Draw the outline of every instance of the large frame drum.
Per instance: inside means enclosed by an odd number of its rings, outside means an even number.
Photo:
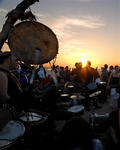
[[[16,24],[12,31],[10,33],[8,39],[8,44],[11,51],[13,55],[17,56],[19,60],[23,61],[28,64],[32,64],[34,63],[35,51],[36,48],[40,50],[40,55],[38,59],[38,64],[42,64],[46,63],[50,61],[57,55],[58,51],[58,41],[56,36],[52,30],[50,28],[43,24],[38,22],[32,21],[26,21]]]

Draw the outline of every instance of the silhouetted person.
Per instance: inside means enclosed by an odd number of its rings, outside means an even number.
[[[82,69],[82,82],[86,84],[90,83],[95,81],[96,77],[96,70],[92,67],[91,66],[91,61],[88,60],[85,67]]]
[[[101,77],[102,77],[102,81],[107,82],[108,80],[108,72],[107,68],[108,70],[108,66],[109,65],[105,64],[103,70],[102,68],[102,72]]]

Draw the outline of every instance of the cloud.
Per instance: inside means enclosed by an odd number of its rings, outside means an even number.
[[[104,24],[102,20],[101,20],[99,16],[93,16],[95,17],[87,16],[82,16],[77,18],[73,17],[65,17],[61,16],[63,17],[57,18],[51,23],[53,24],[49,24],[49,27],[56,33],[57,37],[58,37],[60,50],[66,50],[66,51],[66,55],[68,51],[67,50],[69,50],[69,52],[75,50],[76,52],[81,50],[81,49],[85,48],[85,45],[87,45],[87,41],[83,38],[82,39],[80,33],[82,32],[80,31],[85,29],[85,31],[87,30],[91,30],[98,29],[104,26]]]
[[[97,1],[101,1],[99,0],[74,0],[72,1],[83,2],[90,2]]]
[[[87,2],[96,1],[94,0],[75,0],[73,1],[82,2]]]
[[[1,16],[6,14],[7,12],[8,14],[8,10],[4,9],[1,9],[0,7],[0,14]]]
[[[76,0],[74,1],[86,2],[92,1],[94,0]]]
[[[35,11],[34,15],[39,19],[39,16],[41,18],[45,18],[47,16],[45,14],[37,13]]]
[[[103,1],[105,0],[72,0],[75,2],[98,2]]]
[[[100,28],[104,26],[104,24],[101,20],[100,17],[99,17],[84,16],[77,18],[61,17],[58,19],[56,19],[52,26],[53,26],[53,27],[59,35],[59,36],[63,36],[64,37],[66,33],[66,37],[67,35],[67,33],[72,32],[74,32],[71,30],[77,28],[77,30],[85,28],[90,29],[96,29]]]
[[[68,51],[71,52],[74,50],[74,53],[77,55],[78,52],[85,48],[88,43],[87,39],[86,39],[81,36],[81,32],[84,32],[85,29],[85,32],[89,30],[99,29],[105,25],[100,16],[90,16],[86,15],[80,16],[62,16],[52,17],[48,14],[37,13],[35,14],[38,19],[38,21],[44,23],[42,24],[46,24],[49,28],[53,29],[52,30],[57,36],[59,43],[60,54],[61,56],[64,52],[65,55],[68,55]]]
[[[77,26],[81,27],[94,29],[99,28],[102,26],[103,26],[105,25],[101,22],[102,21],[98,19],[100,18],[94,17],[88,17],[74,18],[61,17],[61,18],[56,21],[56,23],[55,27],[58,28],[66,28],[67,26],[67,28],[71,26]]]

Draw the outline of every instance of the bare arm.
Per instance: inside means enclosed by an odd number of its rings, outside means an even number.
[[[113,73],[111,73],[108,79],[107,86],[110,86],[110,81],[112,77]]]
[[[0,94],[6,97],[6,98],[10,98],[8,94],[7,95],[8,85],[8,79],[5,73],[1,72],[0,73]]]

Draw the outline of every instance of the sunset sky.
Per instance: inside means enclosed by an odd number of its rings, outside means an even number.
[[[98,68],[102,66],[106,63],[109,65],[114,64],[112,65],[120,64],[120,0],[41,0],[30,7],[37,18],[37,22],[38,21],[48,26],[56,35],[58,39],[59,43],[59,53],[57,56],[56,64],[64,66],[68,65],[69,66],[74,67],[75,62],[78,62],[87,59],[91,60],[93,68],[98,66]],[[0,0],[0,32],[5,21],[5,15],[11,10],[17,6],[22,0]],[[7,49],[6,45],[2,48]]]

